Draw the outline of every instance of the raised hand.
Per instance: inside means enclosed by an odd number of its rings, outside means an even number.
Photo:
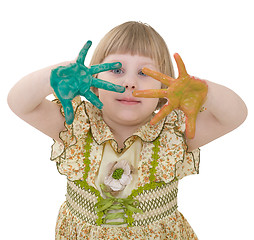
[[[168,86],[168,89],[155,89],[135,91],[133,92],[133,96],[137,97],[154,98],[167,98],[168,101],[154,117],[150,123],[155,124],[169,114],[172,110],[176,109],[180,109],[185,113],[186,117],[186,131],[185,133],[187,138],[194,138],[195,132],[196,119],[201,107],[205,101],[208,91],[208,87],[205,81],[196,78],[189,75],[186,70],[185,66],[179,54],[174,54],[174,57],[177,64],[179,75],[177,79],[174,79],[168,76],[158,72],[145,68],[141,69],[143,73],[150,76]]]
[[[91,41],[87,41],[87,42],[84,46],[80,52],[78,57],[76,63],[72,63],[66,66],[61,66],[56,68],[52,70],[50,78],[50,82],[53,89],[56,95],[61,102],[63,107],[67,124],[72,124],[74,117],[74,113],[72,103],[71,101],[78,95],[84,96],[88,100],[94,105],[100,109],[101,109],[103,105],[96,95],[91,91],[90,87],[102,88],[103,89],[122,93],[126,89],[122,86],[113,84],[106,81],[95,78],[92,75],[105,71],[121,68],[121,62],[107,63],[92,66],[89,68],[84,65],[84,62],[88,51],[92,43]]]

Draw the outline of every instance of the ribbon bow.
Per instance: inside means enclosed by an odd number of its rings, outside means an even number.
[[[128,223],[128,221],[125,216],[127,211],[138,213],[143,213],[143,211],[136,207],[139,205],[139,201],[137,200],[125,198],[117,198],[113,197],[110,193],[105,191],[105,187],[106,188],[104,184],[100,184],[101,188],[103,192],[108,198],[102,200],[95,204],[96,209],[97,213],[102,213],[106,216],[102,219],[102,224],[113,225],[120,225]],[[111,220],[118,219],[121,218],[124,220],[121,222],[107,222],[107,220]],[[122,212],[110,213],[109,210],[125,210]]]

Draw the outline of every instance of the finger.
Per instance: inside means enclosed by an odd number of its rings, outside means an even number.
[[[194,116],[190,116],[186,115],[186,127],[185,134],[188,139],[193,139],[195,137],[196,123],[196,117]]]
[[[176,80],[172,78],[171,77],[161,73],[147,68],[143,68],[142,71],[145,74],[155,79],[168,86],[169,86]]]
[[[70,125],[73,123],[74,117],[74,113],[72,103],[69,99],[69,101],[65,100],[61,100],[65,115],[66,122],[69,126]]]
[[[112,70],[115,69],[118,69],[122,67],[122,64],[119,62],[116,62],[112,63],[105,63],[91,66],[90,68],[90,72],[92,76],[93,75],[101,72]]]
[[[181,101],[180,109],[185,113],[186,117],[186,137],[190,139],[194,138],[195,134],[196,122],[197,116],[203,103],[203,102],[200,98],[196,96],[197,97],[192,97],[191,99],[187,99],[182,102]]]
[[[88,92],[87,90],[83,96],[88,100],[95,106],[99,109],[102,109],[103,105],[103,104],[95,94],[90,90],[88,90]]]
[[[182,59],[178,53],[175,53],[174,56],[175,60],[177,64],[178,69],[179,77],[184,77],[188,76],[188,74],[185,67],[184,63]]]
[[[162,98],[166,97],[167,93],[168,92],[164,89],[149,89],[147,90],[138,90],[133,92],[132,95],[135,97],[152,98]]]
[[[155,125],[157,123],[165,117],[170,113],[172,112],[173,108],[170,104],[169,105],[168,103],[164,105],[161,109],[154,117],[150,122],[151,125]]]
[[[79,55],[76,62],[80,64],[84,64],[85,59],[88,51],[92,44],[92,43],[90,40],[86,42],[86,43],[79,53]]]
[[[91,86],[102,89],[106,90],[111,91],[122,93],[125,91],[125,87],[111,83],[100,79],[94,78],[92,78],[92,82]]]

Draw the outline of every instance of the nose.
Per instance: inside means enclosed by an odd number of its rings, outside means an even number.
[[[131,90],[135,89],[135,85],[129,84],[125,84],[125,88],[127,89],[131,89]]]
[[[123,85],[126,89],[127,91],[127,89],[132,90],[136,89],[137,88],[136,83],[136,81],[132,78],[128,79],[125,79],[125,82],[124,80]]]

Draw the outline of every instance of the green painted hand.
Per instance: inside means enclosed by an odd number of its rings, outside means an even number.
[[[168,86],[168,89],[155,89],[135,91],[133,92],[133,96],[137,97],[154,98],[167,98],[168,101],[154,117],[150,123],[155,124],[169,114],[172,110],[176,109],[180,109],[185,113],[186,117],[186,138],[194,138],[195,134],[196,119],[199,111],[205,101],[208,91],[208,87],[205,81],[196,78],[189,75],[186,70],[183,62],[179,54],[175,54],[174,57],[177,64],[179,75],[177,79],[174,79],[168,76],[163,74],[146,68],[142,69],[143,73],[152,77]]]
[[[92,43],[91,41],[87,41],[87,42],[84,46],[80,52],[78,57],[76,63],[72,63],[66,66],[61,66],[56,68],[52,70],[50,78],[50,83],[56,95],[61,102],[63,107],[67,124],[72,124],[74,117],[74,113],[72,103],[71,101],[78,95],[83,96],[88,100],[95,106],[100,109],[101,109],[103,105],[96,95],[91,91],[90,87],[94,87],[103,89],[122,93],[126,89],[122,86],[113,84],[106,81],[95,78],[92,75],[105,71],[121,68],[121,62],[108,63],[100,64],[92,66],[89,68],[84,65],[84,62],[88,51]]]

